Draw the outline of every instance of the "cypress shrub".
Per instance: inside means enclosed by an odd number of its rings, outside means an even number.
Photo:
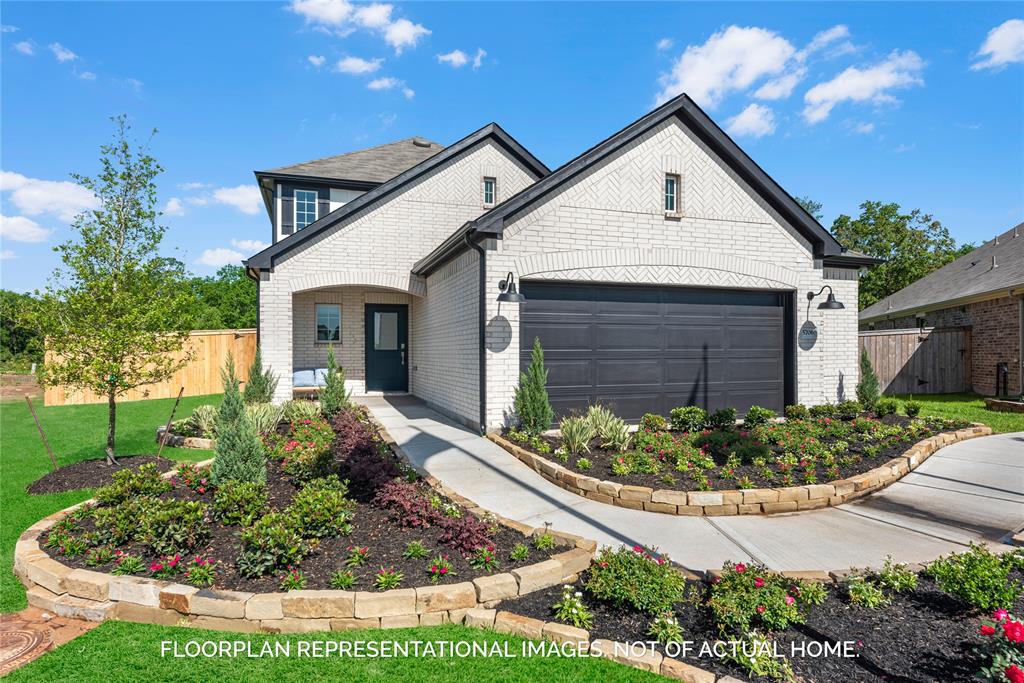
[[[244,402],[248,405],[271,402],[278,383],[276,375],[268,368],[264,369],[261,354],[261,350],[257,347],[254,357],[249,369],[249,378],[245,386],[243,394]]]
[[[880,397],[879,381],[867,354],[866,349],[862,349],[860,361],[860,378],[856,389],[857,399],[864,408],[869,411],[873,410]]]
[[[216,422],[215,458],[211,470],[211,481],[217,487],[228,481],[256,483],[266,483],[266,458],[263,445],[246,412],[245,405],[239,390],[239,381],[236,375],[233,357],[229,356],[221,374],[224,387],[224,398],[219,409]]]
[[[549,429],[554,418],[554,412],[549,402],[546,386],[548,372],[544,366],[543,350],[538,336],[533,343],[531,362],[526,371],[520,374],[520,382],[516,389],[514,401],[514,409],[523,431],[532,436],[536,436]]]
[[[350,396],[351,392],[345,389],[345,371],[337,363],[332,345],[328,350],[326,383],[320,394],[319,399],[321,411],[326,417],[331,418],[342,410],[351,407]]]

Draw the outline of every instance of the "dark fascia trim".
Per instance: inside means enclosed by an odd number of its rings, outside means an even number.
[[[606,158],[625,146],[650,129],[673,116],[679,117],[683,124],[692,130],[765,199],[791,224],[814,245],[814,257],[819,258],[841,254],[842,248],[838,241],[786,192],[686,95],[682,94],[674,98],[557,169],[545,178],[512,197],[477,219],[480,233],[501,235],[504,225],[535,202],[594,164]]]
[[[304,184],[320,188],[325,187],[363,191],[368,191],[380,185],[381,183],[369,181],[341,179],[295,174],[278,173],[271,171],[253,171],[267,211],[272,223],[274,219],[273,211],[274,189],[266,187],[263,180],[270,180],[272,185],[281,182],[296,185]]]
[[[878,258],[865,255],[843,254],[823,257],[823,266],[832,267],[849,268],[854,267],[858,268],[863,267],[872,267],[884,263],[885,259]]]
[[[460,254],[468,248],[464,236],[477,230],[477,221],[469,221],[463,225],[436,248],[421,260],[415,263],[412,269],[412,273],[418,276],[425,277],[433,272],[456,256]]]
[[[275,260],[327,229],[340,223],[376,201],[385,197],[413,181],[427,174],[442,164],[470,149],[487,139],[493,139],[523,164],[539,178],[545,177],[551,171],[497,124],[492,122],[390,180],[379,185],[291,236],[272,245],[244,262],[247,266],[259,268],[272,268]]]

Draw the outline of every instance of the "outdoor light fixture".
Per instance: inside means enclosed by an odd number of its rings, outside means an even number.
[[[526,297],[518,292],[514,280],[513,272],[508,272],[506,278],[498,283],[500,293],[497,298],[497,302],[516,303],[521,303],[526,301]]]
[[[837,310],[846,308],[842,303],[837,301],[831,287],[825,284],[818,293],[808,292],[807,295],[808,301],[812,300],[823,293],[827,288],[828,292],[828,295],[825,301],[819,304],[817,308],[820,310]]]

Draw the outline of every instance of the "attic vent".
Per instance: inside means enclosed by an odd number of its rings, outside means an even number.
[[[422,138],[418,137],[413,137],[412,141],[414,145],[419,147],[428,148],[432,145],[430,142]]]

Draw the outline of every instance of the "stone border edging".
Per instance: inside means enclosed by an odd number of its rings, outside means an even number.
[[[991,428],[976,422],[971,427],[944,433],[919,441],[900,455],[880,466],[854,476],[828,483],[788,487],[706,491],[680,491],[622,484],[586,476],[546,459],[511,442],[495,432],[488,432],[486,436],[550,482],[574,494],[609,505],[664,514],[694,516],[719,516],[769,514],[810,510],[839,505],[886,487],[915,469],[945,445],[993,433]]]
[[[990,398],[986,398],[985,401],[986,408],[995,412],[1014,413],[1024,413],[1024,402],[1018,401],[1013,401]]]
[[[198,437],[188,437],[176,434],[167,431],[165,426],[160,426],[156,428],[156,443],[161,443],[162,438],[165,438],[164,445],[172,447],[194,449],[199,449],[214,450],[215,440]]]

